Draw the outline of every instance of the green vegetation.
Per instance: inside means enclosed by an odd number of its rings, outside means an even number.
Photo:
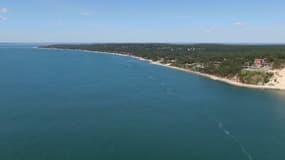
[[[113,52],[141,57],[155,61],[159,61],[162,63],[169,63],[174,66],[185,68],[222,77],[232,78],[236,76],[241,76],[241,81],[245,83],[255,84],[268,81],[268,77],[262,74],[252,73],[242,73],[243,67],[253,65],[255,58],[261,58],[266,59],[267,63],[271,63],[274,69],[285,67],[285,45],[233,45],[211,44],[63,44],[61,45],[56,45],[44,46],[44,48],[76,49],[95,51]]]
[[[263,85],[264,83],[268,83],[273,75],[273,73],[269,73],[256,71],[249,71],[243,70],[239,75],[240,80],[242,83],[258,85]]]

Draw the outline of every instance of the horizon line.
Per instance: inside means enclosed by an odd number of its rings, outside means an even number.
[[[0,42],[0,44],[180,44],[189,45],[205,44],[209,44],[226,45],[285,45],[285,41],[284,43],[270,42],[113,42],[109,41],[111,42]]]

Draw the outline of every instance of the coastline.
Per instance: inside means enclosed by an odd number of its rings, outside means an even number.
[[[205,77],[209,79],[221,82],[234,86],[238,87],[255,89],[270,90],[280,90],[285,91],[285,86],[277,86],[261,85],[257,85],[245,84],[240,82],[225,78],[220,77],[213,75],[208,74],[190,70],[165,64],[151,60],[136,56],[132,55],[123,54],[119,53],[109,52],[95,51],[76,49],[69,49],[51,48],[45,48],[35,47],[33,48],[41,49],[60,50],[78,51],[83,52],[94,53],[98,53],[114,55],[119,56],[129,57],[143,61],[145,61],[151,64],[160,66],[176,70],[188,73],[193,74],[200,76]]]

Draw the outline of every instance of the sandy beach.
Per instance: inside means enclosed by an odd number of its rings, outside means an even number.
[[[232,85],[240,87],[250,88],[257,89],[263,89],[280,90],[285,90],[285,69],[281,70],[283,71],[278,73],[283,75],[277,78],[279,83],[275,83],[274,85],[269,85],[269,83],[264,85],[254,85],[246,84],[236,81],[225,78],[219,77],[213,75],[197,72],[186,69],[173,66],[162,64],[158,62],[151,62],[151,64],[159,65],[161,66],[170,68],[182,71],[193,74],[195,74],[206,77],[213,80],[219,81]]]
[[[169,65],[170,64],[165,64],[140,57],[139,57],[132,55],[123,54],[119,53],[115,53],[98,51],[94,51],[75,49],[67,49],[49,48],[39,48],[42,49],[47,49],[62,50],[81,51],[81,52],[96,53],[109,54],[119,56],[129,57],[134,58],[140,60],[149,62],[150,64],[157,65],[180,71],[186,72],[192,74],[194,74],[208,78],[212,80],[218,81],[231,85],[239,87],[255,89],[274,90],[284,90],[285,92],[285,68],[280,70],[274,70],[274,75],[271,81],[268,83],[264,85],[256,85],[246,84],[233,80],[216,76],[204,73],[194,71],[187,69],[177,67]],[[38,48],[40,47],[35,47]]]

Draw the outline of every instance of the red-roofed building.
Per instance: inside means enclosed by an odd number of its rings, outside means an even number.
[[[261,68],[259,67],[263,67],[267,64],[266,63],[265,59],[255,59],[255,66]]]

